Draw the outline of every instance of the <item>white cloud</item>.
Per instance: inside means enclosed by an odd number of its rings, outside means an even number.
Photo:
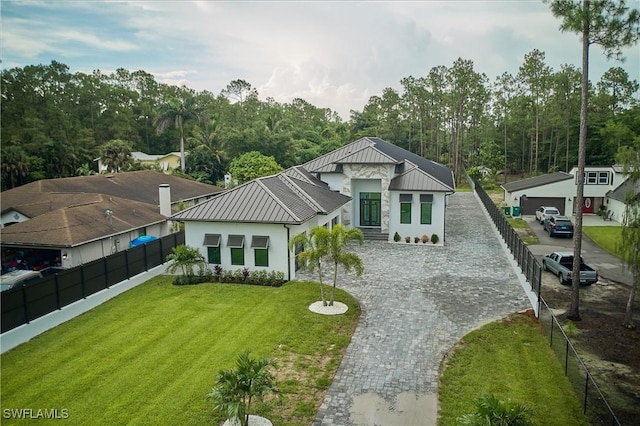
[[[472,60],[476,71],[486,73],[491,80],[506,71],[515,75],[526,53],[536,48],[545,52],[548,65],[557,70],[565,62],[580,66],[580,44],[577,35],[559,33],[559,21],[552,16],[546,4],[535,1],[314,2],[228,2],[206,1],[184,2],[149,1],[111,2],[49,2],[33,8],[34,3],[3,1],[3,21],[4,65],[17,66],[54,59],[69,65],[73,71],[87,69],[142,69],[156,75],[159,81],[219,93],[231,80],[244,79],[256,87],[263,98],[269,96],[283,103],[299,97],[319,107],[330,107],[347,119],[350,109],[362,110],[370,96],[381,93],[384,87],[400,88],[400,80],[410,75],[418,77],[427,75],[430,69],[439,65],[450,66],[459,57]],[[620,64],[603,62],[598,48],[592,48],[591,78],[595,79],[609,67]],[[633,79],[640,74],[638,48],[628,49],[630,59],[625,67]]]

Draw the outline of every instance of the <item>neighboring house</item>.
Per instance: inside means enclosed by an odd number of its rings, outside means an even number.
[[[127,248],[131,240],[144,235],[162,237],[171,232],[169,218],[179,207],[187,207],[222,192],[221,188],[153,171],[137,171],[107,175],[98,175],[42,180],[5,191],[0,194],[2,209],[0,213],[0,242],[3,270],[18,259],[28,260],[30,269],[59,263],[64,267],[76,266]]]
[[[363,138],[299,166],[288,169],[276,175],[257,179],[221,194],[208,201],[174,215],[172,219],[185,222],[186,245],[199,248],[212,268],[217,263],[225,269],[243,268],[283,271],[287,279],[295,279],[295,256],[300,248],[290,252],[288,243],[292,237],[315,226],[332,226],[341,222],[344,226],[361,228],[368,234],[391,242],[396,231],[404,238],[436,234],[444,243],[446,198],[456,190],[452,171],[448,168],[414,154],[378,138]]]
[[[558,172],[534,177],[501,185],[504,190],[504,205],[509,207],[520,206],[522,215],[533,215],[539,206],[552,206],[558,208],[561,214],[568,216],[575,214],[576,208],[575,203],[577,192],[577,166],[568,173],[564,172]],[[626,179],[619,166],[586,166],[585,171],[584,196],[583,214],[594,214],[604,207],[606,211],[606,201],[607,193],[622,184]]]
[[[633,182],[627,180],[611,191],[607,192],[605,201],[606,205],[605,210],[613,212],[612,219],[623,224],[625,220],[625,213],[627,196],[630,192],[637,197],[640,193],[640,181]]]
[[[180,152],[171,152],[167,154],[147,154],[143,152],[135,151],[131,152],[132,159],[136,162],[138,162],[144,166],[153,167],[157,167],[158,170],[165,172],[180,168],[180,164],[181,160],[180,156]],[[100,173],[106,173],[109,171],[107,165],[103,163],[101,158],[98,158],[98,169]]]

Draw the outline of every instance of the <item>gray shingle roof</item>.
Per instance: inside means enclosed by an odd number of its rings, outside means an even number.
[[[290,177],[284,171],[276,175],[260,178],[251,181],[174,215],[172,219],[184,221],[207,221],[230,222],[270,223],[298,224],[306,221],[318,214],[325,214],[347,203],[350,197],[331,191],[325,187]]]
[[[525,179],[522,180],[501,185],[502,188],[509,192],[517,191],[559,182],[566,180],[572,179],[575,177],[568,173],[560,171],[549,174],[534,177]]]
[[[640,194],[640,181],[632,182],[627,179],[621,184],[613,190],[607,192],[606,196],[612,199],[625,203],[628,193],[632,193],[636,195]]]
[[[157,206],[117,197],[100,194],[85,194],[85,199],[83,203],[53,210],[39,215],[29,220],[11,225],[0,230],[0,237],[3,245],[29,245],[43,247],[51,246],[56,247],[73,247],[108,236],[119,234],[166,221],[165,217],[160,214]],[[110,217],[105,214],[106,210],[112,211]]]
[[[41,180],[2,192],[0,196],[3,210],[22,204],[26,200],[35,199],[31,197],[25,197],[26,194],[61,193],[99,193],[138,201],[155,205],[159,204],[159,193],[158,189],[160,184],[169,184],[171,188],[171,199],[173,203],[211,196],[224,191],[219,187],[150,170],[148,170],[110,174],[105,174]]]

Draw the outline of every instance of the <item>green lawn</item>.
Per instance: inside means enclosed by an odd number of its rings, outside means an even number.
[[[172,286],[169,277],[157,277],[80,316],[49,331],[1,356],[1,405],[3,410],[24,408],[69,410],[65,424],[83,425],[92,424],[169,424],[204,425],[222,421],[222,417],[213,415],[212,401],[205,399],[213,385],[216,372],[231,367],[240,352],[249,348],[256,357],[270,356],[279,364],[278,377],[283,392],[282,405],[276,402],[259,406],[259,413],[268,416],[276,425],[310,424],[348,344],[360,313],[359,305],[347,294],[339,290],[336,298],[350,306],[347,315],[323,316],[309,312],[308,305],[319,299],[319,286],[311,283],[288,283],[279,288],[242,285],[204,284],[193,286]],[[3,419],[3,424],[12,424],[12,420]]]
[[[608,252],[619,257],[621,256],[618,249],[622,238],[622,227],[614,226],[583,226],[583,232],[598,245]]]
[[[455,425],[457,418],[465,414],[475,412],[474,400],[486,393],[492,393],[500,400],[526,403],[534,412],[534,419],[536,425],[563,425],[568,426],[589,424],[583,415],[580,404],[561,366],[548,343],[548,338],[536,320],[524,315],[514,315],[508,319],[491,323],[466,335],[446,361],[446,367],[442,373],[439,394],[440,407],[438,424],[442,426]]]

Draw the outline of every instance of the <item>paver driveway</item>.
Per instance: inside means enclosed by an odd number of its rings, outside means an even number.
[[[449,349],[466,334],[484,323],[529,307],[529,303],[489,221],[473,193],[457,193],[450,197],[446,220],[446,242],[444,246],[366,241],[364,245],[354,248],[364,261],[365,273],[357,279],[353,274],[343,274],[337,285],[355,296],[362,305],[362,316],[340,367],[313,425],[370,425],[399,426],[436,424],[438,372],[442,358]],[[316,277],[305,273],[300,279]]]

